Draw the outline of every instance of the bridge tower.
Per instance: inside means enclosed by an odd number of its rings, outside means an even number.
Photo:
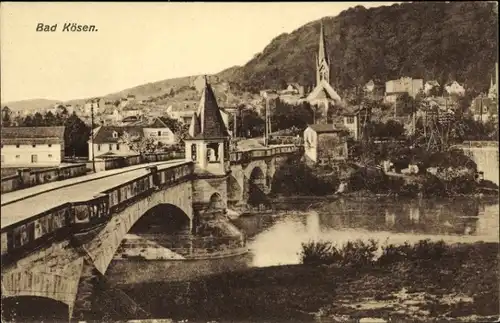
[[[186,160],[194,162],[195,166],[195,179],[193,179],[193,209],[195,217],[195,222],[205,215],[213,214],[221,212],[225,212],[227,204],[227,183],[230,170],[229,159],[229,141],[230,137],[229,132],[224,122],[212,88],[205,76],[205,86],[202,92],[198,110],[194,114],[190,126],[188,135],[185,141],[185,152]]]

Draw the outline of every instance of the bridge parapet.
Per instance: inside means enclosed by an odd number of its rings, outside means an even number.
[[[1,248],[2,266],[23,257],[34,250],[51,241],[66,238],[70,232],[74,236],[92,229],[107,222],[115,213],[155,190],[175,185],[190,179],[194,169],[193,162],[187,162],[183,164],[161,170],[151,169],[149,174],[139,177],[95,195],[93,198],[83,201],[79,201],[63,204],[34,216],[9,225],[1,229]]]
[[[296,145],[282,145],[284,146],[271,147],[254,149],[245,151],[234,151],[230,153],[230,160],[231,164],[240,163],[250,161],[254,159],[257,159],[266,157],[270,157],[278,155],[296,153],[300,151],[301,147]]]

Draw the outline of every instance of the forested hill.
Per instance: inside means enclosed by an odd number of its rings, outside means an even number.
[[[403,76],[417,77],[426,80],[436,80],[441,83],[454,80],[478,91],[487,90],[497,57],[498,31],[498,13],[497,4],[492,2],[416,2],[369,9],[359,6],[345,11],[335,17],[327,17],[323,19],[325,34],[331,67],[331,83],[340,90],[350,89],[358,85],[363,85],[372,78],[379,85],[383,85],[385,81]],[[227,77],[244,90],[257,91],[264,88],[280,87],[286,82],[297,82],[310,87],[315,84],[315,54],[317,50],[320,24],[319,20],[305,25],[290,34],[283,34],[277,37],[259,54],[242,67],[234,70]]]

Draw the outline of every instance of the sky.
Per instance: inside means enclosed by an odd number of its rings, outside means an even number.
[[[177,77],[216,73],[235,65],[243,65],[267,46],[273,38],[284,32],[289,33],[309,22],[328,16],[336,16],[342,11],[360,4],[367,8],[394,4],[390,2],[245,3],[92,3],[88,2],[58,3],[40,2],[36,3],[2,2],[0,6],[0,32],[1,102],[40,98],[59,100],[69,100],[104,95],[142,84]],[[94,32],[62,32],[64,23],[75,23],[83,25],[93,25],[98,29]],[[55,32],[36,32],[39,23],[50,25],[58,24]]]

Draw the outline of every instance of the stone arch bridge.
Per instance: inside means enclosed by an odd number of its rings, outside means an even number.
[[[68,320],[74,317],[83,318],[90,307],[93,290],[92,278],[96,274],[104,275],[117,249],[125,236],[138,220],[151,209],[163,205],[167,205],[185,215],[191,225],[195,218],[203,219],[204,214],[215,209],[223,212],[229,204],[239,205],[246,202],[253,186],[265,193],[269,192],[271,181],[277,169],[290,157],[300,156],[301,150],[295,146],[281,146],[243,152],[232,152],[230,158],[230,171],[226,176],[210,177],[196,177],[193,162],[157,163],[151,166],[124,172],[109,177],[92,180],[80,178],[78,183],[67,187],[63,181],[58,183],[61,187],[17,200],[2,202],[1,254],[2,258],[2,300],[16,299],[16,304],[22,303],[25,298],[49,299],[66,306]]]

